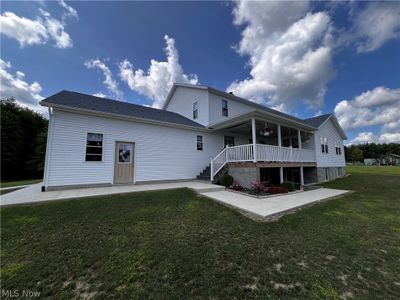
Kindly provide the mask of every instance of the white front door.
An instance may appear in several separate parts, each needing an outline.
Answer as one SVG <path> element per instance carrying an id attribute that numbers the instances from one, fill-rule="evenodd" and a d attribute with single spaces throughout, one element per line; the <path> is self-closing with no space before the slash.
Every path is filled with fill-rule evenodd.
<path id="1" fill-rule="evenodd" d="M 130 142 L 116 142 L 115 152 L 114 181 L 115 184 L 133 183 L 134 165 L 134 143 Z"/>

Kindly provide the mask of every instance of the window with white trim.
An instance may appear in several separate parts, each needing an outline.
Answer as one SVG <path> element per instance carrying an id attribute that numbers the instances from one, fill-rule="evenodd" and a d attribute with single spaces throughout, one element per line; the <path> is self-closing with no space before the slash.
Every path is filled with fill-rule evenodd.
<path id="1" fill-rule="evenodd" d="M 86 161 L 102 161 L 103 140 L 103 134 L 95 133 L 87 133 L 86 153 L 85 160 Z"/>
<path id="2" fill-rule="evenodd" d="M 203 151 L 203 137 L 199 135 L 197 137 L 197 150 L 201 151 L 202 149 Z"/>
<path id="3" fill-rule="evenodd" d="M 193 103 L 193 119 L 197 119 L 198 117 L 198 103 L 197 101 Z"/>
<path id="4" fill-rule="evenodd" d="M 328 147 L 327 138 L 325 137 L 320 137 L 321 147 L 321 151 L 322 153 L 326 153 L 327 155 L 328 151 Z"/>
<path id="5" fill-rule="evenodd" d="M 337 143 L 335 142 L 335 147 L 336 153 L 337 155 L 341 155 L 341 151 L 342 153 L 340 143 L 341 142 Z"/>
<path id="6" fill-rule="evenodd" d="M 228 101 L 223 99 L 222 100 L 222 116 L 228 117 Z"/>

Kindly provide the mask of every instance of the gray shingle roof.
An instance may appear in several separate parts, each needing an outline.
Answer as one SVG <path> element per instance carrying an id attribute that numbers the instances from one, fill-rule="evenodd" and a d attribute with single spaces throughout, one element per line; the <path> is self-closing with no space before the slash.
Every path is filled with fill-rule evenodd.
<path id="1" fill-rule="evenodd" d="M 325 122 L 332 114 L 324 114 L 326 115 L 322 115 L 310 118 L 303 120 L 303 122 L 307 123 L 309 125 L 317 128 Z"/>
<path id="2" fill-rule="evenodd" d="M 60 105 L 75 108 L 89 110 L 98 112 L 115 114 L 123 116 L 134 117 L 171 123 L 181 125 L 204 128 L 202 125 L 176 113 L 168 111 L 147 107 L 140 105 L 108 99 L 80 93 L 68 91 L 62 91 L 41 101 L 41 104 L 47 106 L 56 105 Z"/>

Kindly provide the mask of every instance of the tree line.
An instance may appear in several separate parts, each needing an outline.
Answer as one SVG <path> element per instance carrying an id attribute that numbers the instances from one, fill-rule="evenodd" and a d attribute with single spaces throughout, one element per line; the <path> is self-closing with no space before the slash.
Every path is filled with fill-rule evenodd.
<path id="1" fill-rule="evenodd" d="M 12 98 L 1 98 L 1 181 L 10 180 L 31 179 L 42 178 L 43 174 L 47 135 L 48 120 L 38 113 L 28 108 L 23 108 Z"/>
<path id="2" fill-rule="evenodd" d="M 373 143 L 367 143 L 363 144 L 346 146 L 344 148 L 345 153 L 346 161 L 354 162 L 363 161 L 364 158 L 376 159 L 384 155 L 389 154 L 395 154 L 400 155 L 400 143 L 379 144 Z"/>

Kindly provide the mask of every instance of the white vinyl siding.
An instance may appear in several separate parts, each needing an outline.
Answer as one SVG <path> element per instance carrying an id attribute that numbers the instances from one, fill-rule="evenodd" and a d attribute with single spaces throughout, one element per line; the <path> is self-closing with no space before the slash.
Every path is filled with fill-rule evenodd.
<path id="1" fill-rule="evenodd" d="M 171 111 L 179 114 L 193 121 L 193 106 L 194 102 L 197 102 L 198 117 L 194 121 L 205 126 L 208 126 L 209 122 L 208 105 L 208 92 L 205 90 L 201 90 L 192 88 L 184 87 L 177 87 L 166 109 L 167 111 Z"/>
<path id="2" fill-rule="evenodd" d="M 319 146 L 316 149 L 317 167 L 345 167 L 345 159 L 342 151 L 342 155 L 337 155 L 335 149 L 335 142 L 343 149 L 343 141 L 339 133 L 336 128 L 330 119 L 326 123 L 321 126 L 315 134 L 315 144 Z M 328 153 L 322 153 L 321 139 L 325 138 L 328 146 Z"/>
<path id="3" fill-rule="evenodd" d="M 223 135 L 217 135 L 176 128 L 127 121 L 95 116 L 66 112 L 54 109 L 52 117 L 51 149 L 48 153 L 50 163 L 46 166 L 47 178 L 46 186 L 52 186 L 111 183 L 113 182 L 115 151 L 115 141 L 135 142 L 135 147 L 134 157 L 136 182 L 144 181 L 163 180 L 193 179 L 210 163 L 210 159 L 220 152 L 223 144 Z M 85 162 L 87 132 L 103 133 L 103 158 L 101 162 Z M 199 134 L 203 137 L 203 151 L 197 151 L 194 145 Z"/>
<path id="4" fill-rule="evenodd" d="M 234 100 L 221 97 L 221 96 L 210 93 L 209 96 L 209 124 L 214 124 L 218 122 L 221 122 L 234 117 L 242 114 L 247 112 L 255 110 L 255 108 L 241 103 Z M 222 100 L 227 100 L 228 110 L 228 117 L 222 115 Z"/>

